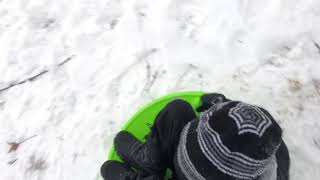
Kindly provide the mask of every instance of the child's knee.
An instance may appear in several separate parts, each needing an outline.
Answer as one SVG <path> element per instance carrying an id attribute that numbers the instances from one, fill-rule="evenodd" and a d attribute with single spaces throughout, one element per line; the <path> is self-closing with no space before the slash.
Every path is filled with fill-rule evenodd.
<path id="1" fill-rule="evenodd" d="M 171 101 L 167 104 L 168 109 L 169 108 L 172 109 L 183 110 L 181 111 L 188 109 L 192 109 L 191 105 L 186 101 L 182 99 L 175 99 Z"/>

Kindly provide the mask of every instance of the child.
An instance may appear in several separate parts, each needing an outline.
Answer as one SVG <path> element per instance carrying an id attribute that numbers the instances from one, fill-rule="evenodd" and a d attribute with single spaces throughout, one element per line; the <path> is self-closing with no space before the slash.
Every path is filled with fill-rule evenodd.
<path id="1" fill-rule="evenodd" d="M 231 101 L 221 94 L 212 93 L 202 96 L 202 105 L 198 110 L 203 111 L 198 119 L 190 104 L 182 100 L 178 99 L 171 101 L 158 115 L 145 143 L 142 143 L 131 134 L 125 131 L 119 132 L 114 141 L 116 151 L 125 164 L 114 161 L 108 161 L 103 164 L 101 168 L 101 174 L 105 180 L 163 180 L 167 167 L 173 171 L 172 179 L 179 180 L 289 180 L 289 168 L 290 160 L 287 148 L 282 139 L 282 133 L 281 129 L 270 114 L 263 108 L 236 101 Z M 132 168 L 136 168 L 135 172 Z"/>

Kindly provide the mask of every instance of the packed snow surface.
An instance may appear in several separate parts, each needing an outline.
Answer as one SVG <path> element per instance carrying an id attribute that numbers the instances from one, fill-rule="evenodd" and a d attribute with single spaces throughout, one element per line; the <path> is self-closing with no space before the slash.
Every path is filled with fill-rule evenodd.
<path id="1" fill-rule="evenodd" d="M 269 110 L 283 128 L 285 141 L 288 145 L 291 157 L 291 169 L 290 174 L 292 180 L 312 180 L 320 178 L 320 0 L 148 0 L 0 0 L 0 180 L 100 180 L 99 168 L 105 160 L 115 134 L 132 114 L 147 102 L 171 92 L 180 91 L 199 90 L 224 93 L 227 97 L 259 105 Z"/>

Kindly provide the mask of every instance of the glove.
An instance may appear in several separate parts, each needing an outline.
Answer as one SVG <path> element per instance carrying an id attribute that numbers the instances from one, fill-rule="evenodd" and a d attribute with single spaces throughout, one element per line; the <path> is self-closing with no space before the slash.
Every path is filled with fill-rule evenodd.
<path id="1" fill-rule="evenodd" d="M 210 94 L 206 94 L 201 97 L 201 99 L 202 105 L 197 108 L 196 111 L 198 112 L 202 112 L 208 109 L 213 105 L 219 103 L 230 101 L 230 100 L 226 98 L 223 94 L 215 93 L 208 93 Z"/>
<path id="2" fill-rule="evenodd" d="M 115 148 L 116 151 L 122 160 L 130 166 L 134 168 L 142 170 L 148 173 L 149 174 L 158 174 L 165 170 L 160 167 L 162 167 L 160 157 L 159 147 L 152 143 L 152 141 L 148 141 L 145 143 L 140 142 L 139 140 L 130 133 L 126 131 L 120 131 L 116 136 L 114 140 Z"/>

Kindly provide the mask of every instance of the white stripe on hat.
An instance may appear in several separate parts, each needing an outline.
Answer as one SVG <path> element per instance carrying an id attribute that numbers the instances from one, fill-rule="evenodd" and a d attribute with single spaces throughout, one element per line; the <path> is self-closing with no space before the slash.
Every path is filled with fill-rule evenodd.
<path id="1" fill-rule="evenodd" d="M 258 135 L 261 137 L 264 133 L 265 131 L 272 123 L 269 117 L 258 108 L 258 107 L 244 103 L 238 103 L 235 107 L 231 108 L 228 114 L 236 123 L 238 128 L 239 129 L 238 134 L 243 134 L 247 132 L 253 133 Z"/>

